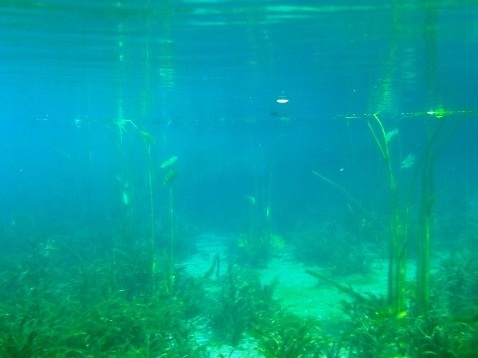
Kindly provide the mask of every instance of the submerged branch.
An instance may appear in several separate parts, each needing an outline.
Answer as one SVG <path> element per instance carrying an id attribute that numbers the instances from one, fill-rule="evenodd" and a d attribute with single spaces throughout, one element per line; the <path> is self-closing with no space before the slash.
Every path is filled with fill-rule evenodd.
<path id="1" fill-rule="evenodd" d="M 359 293 L 355 291 L 351 288 L 339 283 L 338 283 L 331 279 L 326 277 L 315 271 L 313 271 L 308 269 L 304 271 L 310 275 L 314 277 L 324 281 L 332 285 L 344 293 L 359 301 L 363 302 L 367 302 L 369 300 L 368 299 Z"/>

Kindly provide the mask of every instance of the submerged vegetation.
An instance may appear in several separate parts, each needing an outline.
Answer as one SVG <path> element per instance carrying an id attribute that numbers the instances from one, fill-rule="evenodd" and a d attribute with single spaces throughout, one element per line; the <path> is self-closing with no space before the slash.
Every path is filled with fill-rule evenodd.
<path id="1" fill-rule="evenodd" d="M 38 1 L 2 1 L 2 105 L 0 211 L 0 358 L 478 358 L 478 192 L 476 83 L 477 1 L 328 1 Z"/>
<path id="2" fill-rule="evenodd" d="M 115 179 L 120 183 L 121 199 L 120 225 L 109 233 L 111 237 L 94 242 L 91 233 L 68 236 L 37 232 L 33 229 L 9 233 L 5 252 L 0 261 L 0 357 L 233 357 L 236 349 L 251 357 L 279 358 L 312 357 L 344 358 L 393 357 L 474 357 L 478 339 L 478 267 L 476 255 L 476 223 L 472 212 L 465 214 L 470 225 L 461 228 L 460 247 L 448 255 L 436 256 L 431 260 L 432 235 L 442 226 L 436 224 L 433 173 L 436 156 L 456 128 L 441 133 L 445 125 L 441 121 L 431 135 L 421 159 L 400 161 L 390 146 L 400 135 L 398 129 L 387 132 L 380 118 L 376 114 L 367 124 L 386 168 L 385 190 L 389 192 L 386 212 L 364 205 L 345 188 L 317 172 L 312 173 L 344 197 L 348 208 L 343 212 L 323 212 L 320 220 L 298 217 L 294 228 L 278 235 L 271 207 L 272 193 L 269 175 L 262 194 L 249 195 L 241 230 L 229 242 L 223 241 L 223 253 L 214 253 L 207 269 L 187 261 L 198 251 L 197 226 L 176 214 L 176 195 L 182 188 L 176 184 L 178 157 L 173 156 L 158 165 L 153 159 L 154 138 L 134 125 L 135 133 L 146 158 L 142 180 L 128 178 L 128 167 Z M 288 301 L 276 293 L 289 278 L 286 270 L 277 273 L 277 279 L 266 280 L 261 274 L 272 260 L 300 265 L 303 276 L 321 281 L 341 302 L 342 313 L 334 319 L 307 314 L 310 304 L 322 305 L 320 287 L 313 302 L 297 300 L 293 304 L 305 307 L 290 307 Z M 352 277 L 374 281 L 388 263 L 388 280 L 379 290 L 386 295 L 365 292 L 342 281 Z M 409 191 L 404 194 L 401 170 L 414 169 Z M 417 258 L 417 278 L 412 280 L 405 270 Z M 145 187 L 142 206 L 134 197 L 135 185 Z M 126 121 L 122 126 L 120 147 L 127 138 L 124 126 L 135 124 Z M 146 211 L 146 221 L 136 220 L 140 210 Z M 414 239 L 418 244 L 411 256 L 408 249 Z M 442 235 L 453 233 L 449 228 Z"/>
<path id="3" fill-rule="evenodd" d="M 109 231 L 107 237 L 96 240 L 90 232 L 71 236 L 24 229 L 5 235 L 7 249 L 0 261 L 0 357 L 13 357 L 232 357 L 237 349 L 249 357 L 282 358 L 311 357 L 343 358 L 394 357 L 474 357 L 478 339 L 478 267 L 476 253 L 476 224 L 473 211 L 465 214 L 469 224 L 464 220 L 458 247 L 451 254 L 431 257 L 432 238 L 454 234 L 451 228 L 439 235 L 435 229 L 448 226 L 435 223 L 441 219 L 435 211 L 436 194 L 433 171 L 437 155 L 457 127 L 446 130 L 443 120 L 427 134 L 426 148 L 417 161 L 410 154 L 401 161 L 393 146 L 401 136 L 397 128 L 387 132 L 379 115 L 373 115 L 367 124 L 379 154 L 384 161 L 386 178 L 382 190 L 387 193 L 384 203 L 363 203 L 342 186 L 314 170 L 313 174 L 339 194 L 347 203 L 345 211 L 322 211 L 320 219 L 291 215 L 298 221 L 292 229 L 278 230 L 272 207 L 272 174 L 247 198 L 240 230 L 217 252 L 199 252 L 197 226 L 177 214 L 177 197 L 181 190 L 177 155 L 159 163 L 154 158 L 154 138 L 130 121 L 117 123 L 121 136 L 118 145 L 121 156 L 125 155 L 126 127 L 131 127 L 144 157 L 143 170 L 139 174 L 122 164 L 122 172 L 114 179 L 120 184 L 118 226 Z M 277 273 L 277 279 L 265 278 L 262 271 L 274 260 L 299 266 L 303 276 L 326 285 L 326 294 L 334 293 L 342 312 L 334 318 L 309 314 L 310 305 L 327 306 L 320 287 L 303 287 L 317 292 L 313 301 L 300 297 L 291 303 L 285 295 L 298 292 L 277 292 L 290 278 L 286 268 Z M 346 280 L 352 277 L 372 282 L 381 287 L 372 293 L 348 285 Z M 197 253 L 211 255 L 206 268 L 187 261 Z M 416 280 L 406 273 L 411 262 L 417 268 Z M 377 283 L 384 270 L 388 264 L 387 283 Z M 401 175 L 400 170 L 416 170 L 411 176 Z M 133 195 L 143 188 L 142 202 Z"/>
<path id="4" fill-rule="evenodd" d="M 100 357 L 151 356 L 166 354 L 171 357 L 196 356 L 202 350 L 190 337 L 193 331 L 189 320 L 197 309 L 191 295 L 201 296 L 201 289 L 178 268 L 175 273 L 176 279 L 172 291 L 168 289 L 168 278 L 163 274 L 165 270 L 158 270 L 154 292 L 150 281 L 148 262 L 143 259 L 144 252 L 120 253 L 116 251 L 113 256 L 103 257 L 76 246 L 65 238 L 59 238 L 47 246 L 39 244 L 22 257 L 5 259 L 2 271 L 0 315 L 1 315 L 0 352 L 1 357 L 75 357 L 96 356 Z"/>
<path id="5" fill-rule="evenodd" d="M 155 275 L 151 279 L 147 248 L 123 250 L 114 247 L 107 256 L 92 245 L 85 246 L 77 241 L 59 236 L 32 244 L 19 255 L 2 256 L 0 290 L 0 356 L 5 357 L 187 357 L 219 357 L 233 355 L 235 349 L 246 349 L 250 357 L 433 357 L 474 357 L 478 334 L 478 266 L 474 249 L 460 250 L 443 259 L 432 275 L 431 306 L 427 316 L 395 315 L 384 297 L 354 291 L 347 286 L 336 284 L 342 299 L 343 317 L 331 328 L 321 318 L 295 314 L 274 295 L 283 278 L 264 283 L 257 269 L 229 260 L 220 265 L 218 256 L 214 258 L 213 275 L 203 272 L 193 276 L 185 265 L 175 264 L 172 282 L 167 255 L 157 257 Z M 413 302 L 413 292 L 412 288 L 406 293 L 407 302 Z M 327 262 L 321 267 L 330 273 Z M 339 273 L 337 281 L 346 273 Z"/>

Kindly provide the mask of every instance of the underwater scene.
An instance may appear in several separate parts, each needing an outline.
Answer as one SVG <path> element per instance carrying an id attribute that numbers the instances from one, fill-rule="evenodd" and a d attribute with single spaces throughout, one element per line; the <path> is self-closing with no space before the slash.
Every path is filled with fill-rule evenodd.
<path id="1" fill-rule="evenodd" d="M 478 3 L 474 0 L 280 0 L 88 0 L 1 0 L 0 13 L 0 357 L 307 358 L 478 357 Z"/>

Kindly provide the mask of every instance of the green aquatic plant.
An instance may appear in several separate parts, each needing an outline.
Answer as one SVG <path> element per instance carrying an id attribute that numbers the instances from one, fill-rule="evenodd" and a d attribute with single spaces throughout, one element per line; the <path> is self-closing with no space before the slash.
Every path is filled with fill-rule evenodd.
<path id="1" fill-rule="evenodd" d="M 431 293 L 434 304 L 434 309 L 440 308 L 450 316 L 457 320 L 465 322 L 470 322 L 477 321 L 478 315 L 478 255 L 476 251 L 476 247 L 472 247 L 460 248 L 442 260 L 438 268 L 432 278 L 433 283 Z"/>
<path id="2" fill-rule="evenodd" d="M 212 313 L 212 321 L 213 327 L 219 338 L 234 346 L 240 342 L 246 332 L 250 332 L 254 327 L 261 324 L 274 310 L 275 304 L 272 297 L 276 282 L 266 285 L 261 284 L 257 273 L 251 270 L 229 262 L 226 274 L 222 278 L 222 284 L 218 304 L 214 309 Z"/>
<path id="3" fill-rule="evenodd" d="M 407 236 L 407 213 L 402 207 L 399 194 L 399 189 L 393 167 L 393 160 L 390 145 L 390 139 L 393 138 L 386 130 L 381 120 L 377 114 L 372 114 L 372 119 L 366 122 L 380 153 L 385 162 L 389 188 L 391 212 L 390 215 L 390 226 L 388 280 L 388 301 L 391 308 L 395 315 L 399 315 L 406 310 L 405 294 L 406 286 L 406 254 L 408 241 Z"/>
<path id="4" fill-rule="evenodd" d="M 238 234 L 231 246 L 231 254 L 236 257 L 238 263 L 246 264 L 258 267 L 266 265 L 267 261 L 274 255 L 278 256 L 282 255 L 285 249 L 285 241 L 283 237 L 273 232 L 271 226 L 271 213 L 270 204 L 267 204 L 263 209 L 254 196 L 247 196 L 247 200 L 250 206 L 249 213 L 249 231 Z M 263 216 L 259 213 L 263 211 Z"/>
<path id="5" fill-rule="evenodd" d="M 1 317 L 4 326 L 0 328 L 0 354 L 5 357 L 30 357 L 37 356 L 42 348 L 35 345 L 35 341 L 39 333 L 32 327 L 27 327 L 31 324 L 24 322 L 21 318 L 18 322 L 19 324 L 15 328 L 11 321 L 9 323 L 6 316 Z"/>
<path id="6" fill-rule="evenodd" d="M 257 267 L 264 266 L 267 261 L 270 257 L 272 249 L 269 241 L 266 240 L 263 236 L 257 237 L 252 237 L 248 234 L 244 233 L 240 233 L 236 238 L 231 248 L 231 254 L 236 258 L 239 263 L 246 265 L 251 265 Z"/>
<path id="7" fill-rule="evenodd" d="M 434 128 L 427 122 L 428 141 L 423 155 L 420 161 L 415 175 L 421 174 L 420 193 L 420 208 L 418 222 L 417 265 L 416 315 L 426 315 L 429 309 L 430 289 L 430 256 L 432 236 L 432 219 L 433 209 L 436 201 L 436 197 L 434 185 L 434 172 L 436 160 L 438 155 L 442 150 L 444 146 L 452 137 L 463 122 L 463 118 L 454 121 L 439 116 L 438 122 Z"/>
<path id="8" fill-rule="evenodd" d="M 414 182 L 419 178 L 421 182 L 419 187 L 420 207 L 418 216 L 417 239 L 417 266 L 415 306 L 417 315 L 426 315 L 429 308 L 430 282 L 430 252 L 432 236 L 432 212 L 436 198 L 434 187 L 434 169 L 437 156 L 445 144 L 453 135 L 463 120 L 454 121 L 448 128 L 446 120 L 440 117 L 438 123 L 434 129 L 426 122 L 428 140 L 423 154 L 415 169 L 415 174 L 410 185 L 410 192 L 414 194 Z M 375 114 L 371 117 L 375 120 L 367 123 L 380 152 L 385 161 L 388 175 L 391 200 L 390 238 L 388 292 L 389 302 L 394 312 L 398 315 L 406 310 L 405 298 L 406 284 L 405 280 L 406 274 L 406 253 L 409 243 L 409 233 L 410 207 L 415 196 L 411 194 L 405 204 L 401 203 L 398 184 L 394 172 L 388 137 L 383 124 L 378 115 Z M 412 166 L 408 162 L 407 167 Z"/>
<path id="9" fill-rule="evenodd" d="M 405 158 L 405 159 L 401 161 L 400 166 L 401 169 L 407 169 L 413 166 L 415 162 L 415 156 L 413 153 L 409 153 Z"/>
<path id="10" fill-rule="evenodd" d="M 303 318 L 281 310 L 274 314 L 269 323 L 255 330 L 254 336 L 257 340 L 257 349 L 263 358 L 276 358 L 315 357 L 323 356 L 326 344 L 318 321 L 313 318 Z"/>
<path id="11" fill-rule="evenodd" d="M 281 236 L 274 232 L 272 223 L 273 219 L 271 202 L 272 192 L 272 175 L 268 175 L 267 178 L 260 179 L 255 177 L 254 189 L 253 193 L 246 195 L 244 201 L 247 205 L 247 224 L 243 225 L 248 228 L 238 235 L 231 246 L 232 254 L 237 258 L 238 262 L 255 266 L 264 266 L 272 256 L 282 254 L 285 247 L 285 242 Z"/>
<path id="12" fill-rule="evenodd" d="M 387 299 L 382 297 L 369 294 L 358 298 L 352 297 L 352 300 L 342 302 L 344 312 L 348 318 L 344 323 L 342 338 L 343 343 L 351 357 L 373 357 L 382 358 L 407 356 L 409 338 L 407 328 L 409 323 L 407 316 L 397 317 L 391 309 Z"/>
<path id="13" fill-rule="evenodd" d="M 153 171 L 152 150 L 152 146 L 155 142 L 154 137 L 150 133 L 140 130 L 139 133 L 142 139 L 146 149 L 148 162 L 148 183 L 149 199 L 150 221 L 150 235 L 149 239 L 150 263 L 150 270 L 151 282 L 154 287 L 155 265 L 155 219 L 154 197 L 153 176 Z"/>
<path id="14" fill-rule="evenodd" d="M 359 274 L 365 277 L 373 273 L 374 264 L 377 260 L 378 254 L 375 249 L 377 245 L 374 237 L 383 233 L 374 231 L 377 226 L 374 221 L 374 228 L 368 226 L 369 220 L 362 216 L 338 216 L 334 214 L 322 216 L 320 222 L 308 223 L 302 221 L 298 223 L 298 228 L 288 235 L 287 239 L 295 258 L 307 264 L 318 265 L 333 277 L 341 277 L 353 274 Z M 352 244 L 354 249 L 350 250 Z"/>
<path id="15" fill-rule="evenodd" d="M 116 126 L 119 133 L 120 142 L 123 142 L 123 136 L 127 131 L 127 127 L 132 127 L 136 130 L 138 130 L 138 128 L 136 124 L 130 119 L 123 118 L 120 114 L 119 118 L 115 119 L 113 122 L 115 126 Z"/>
<path id="16" fill-rule="evenodd" d="M 16 266 L 8 268 L 11 280 L 0 279 L 0 292 L 5 292 L 9 287 L 10 295 L 3 295 L 0 304 L 0 357 L 109 357 L 158 356 L 166 354 L 172 357 L 206 357 L 205 349 L 192 339 L 193 326 L 188 323 L 198 314 L 202 298 L 202 287 L 199 281 L 189 276 L 179 266 L 174 273 L 176 278 L 172 294 L 164 289 L 167 278 L 161 266 L 156 277 L 157 289 L 151 294 L 148 263 L 143 254 L 133 255 L 129 252 L 118 254 L 115 262 L 112 255 L 106 255 L 102 252 L 91 253 L 80 246 L 76 247 L 65 237 L 65 245 L 55 245 L 54 253 L 42 256 L 37 260 L 30 260 L 31 255 L 27 253 L 20 255 Z M 142 259 L 144 263 L 140 273 L 135 272 L 141 267 L 137 261 Z M 5 278 L 6 269 L 0 266 L 0 272 Z M 70 257 L 70 251 L 73 247 L 76 253 Z"/>
<path id="17" fill-rule="evenodd" d="M 127 151 L 125 151 L 126 139 L 130 139 L 134 140 L 133 144 L 138 147 L 139 140 L 144 146 L 146 165 L 146 170 L 147 195 L 149 214 L 149 232 L 144 239 L 149 247 L 148 252 L 149 270 L 151 283 L 154 285 L 155 265 L 155 205 L 154 168 L 153 147 L 155 143 L 155 139 L 153 135 L 142 128 L 132 120 L 124 118 L 122 114 L 123 109 L 120 104 L 118 118 L 113 122 L 119 132 L 119 141 L 115 143 L 120 154 L 124 157 L 121 164 L 125 166 L 121 175 L 116 175 L 116 179 L 119 181 L 122 191 L 122 201 L 124 208 L 124 216 L 122 221 L 123 229 L 123 241 L 128 242 L 129 245 L 138 245 L 134 242 L 137 238 L 138 232 L 138 222 L 132 217 L 134 212 L 132 198 L 133 187 L 131 177 L 131 168 L 127 168 Z M 124 244 L 120 240 L 117 244 Z M 134 132 L 129 134 L 130 129 Z M 130 136 L 126 137 L 127 132 Z"/>
<path id="18" fill-rule="evenodd" d="M 177 161 L 178 157 L 177 156 L 173 156 L 166 160 L 160 165 L 161 170 L 167 168 L 171 166 Z"/>
<path id="19" fill-rule="evenodd" d="M 427 316 L 418 317 L 411 322 L 407 328 L 408 348 L 408 355 L 412 357 L 439 357 L 462 358 L 469 358 L 476 357 L 476 350 L 478 326 L 450 319 L 450 317 L 436 311 L 430 311 Z"/>
<path id="20" fill-rule="evenodd" d="M 368 212 L 358 201 L 354 199 L 350 193 L 344 188 L 338 184 L 319 173 L 315 171 L 311 172 L 332 187 L 340 192 L 348 199 L 351 204 L 358 209 L 367 216 L 369 216 Z"/>
<path id="21" fill-rule="evenodd" d="M 167 187 L 168 191 L 169 205 L 169 246 L 168 253 L 169 267 L 168 269 L 170 282 L 169 286 L 172 286 L 174 284 L 174 280 L 173 269 L 174 265 L 175 229 L 175 223 L 174 202 L 173 187 L 172 185 L 178 175 L 178 171 L 171 167 L 177 162 L 177 156 L 174 156 L 163 162 L 160 166 L 161 169 L 168 169 L 168 172 L 164 175 L 163 180 L 163 184 Z"/>

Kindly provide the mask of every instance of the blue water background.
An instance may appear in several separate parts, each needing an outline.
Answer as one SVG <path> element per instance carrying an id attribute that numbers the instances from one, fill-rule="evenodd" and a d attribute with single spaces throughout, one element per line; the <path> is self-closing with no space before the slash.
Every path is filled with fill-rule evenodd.
<path id="1" fill-rule="evenodd" d="M 139 242 L 150 234 L 152 195 L 154 211 L 154 230 L 158 238 L 166 231 L 170 207 L 169 186 L 162 184 L 168 170 L 160 167 L 163 162 L 176 155 L 177 178 L 172 184 L 176 225 L 194 224 L 198 231 L 233 236 L 248 230 L 251 208 L 254 204 L 262 218 L 269 207 L 273 231 L 284 235 L 310 223 L 328 220 L 335 215 L 361 215 L 343 192 L 313 174 L 315 170 L 341 187 L 374 216 L 389 215 L 388 184 L 384 162 L 367 125 L 377 113 L 388 132 L 398 127 L 399 135 L 392 139 L 393 167 L 404 193 L 411 192 L 416 209 L 420 198 L 413 180 L 414 168 L 400 169 L 400 162 L 414 152 L 418 163 L 426 147 L 428 135 L 444 119 L 448 129 L 463 121 L 439 153 L 435 171 L 436 212 L 454 219 L 478 215 L 478 132 L 477 111 L 478 7 L 474 2 L 458 1 L 421 3 L 371 1 L 367 2 L 259 1 L 233 2 L 152 1 L 110 2 L 37 1 L 0 4 L 0 201 L 0 220 L 2 239 L 12 245 L 19 240 L 34 240 L 55 234 L 76 235 L 82 240 L 107 241 L 121 233 L 128 221 Z M 445 110 L 442 120 L 431 112 Z M 285 105 L 277 102 L 278 98 L 290 100 Z M 155 138 L 147 141 L 143 131 Z"/>

